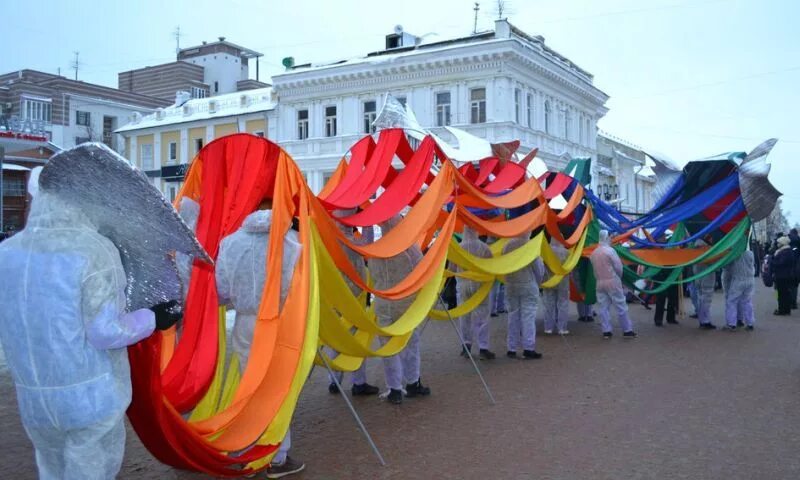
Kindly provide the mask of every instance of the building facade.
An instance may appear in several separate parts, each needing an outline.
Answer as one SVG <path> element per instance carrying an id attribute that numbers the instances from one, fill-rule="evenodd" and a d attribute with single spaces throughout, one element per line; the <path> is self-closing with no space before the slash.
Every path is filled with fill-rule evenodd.
<path id="1" fill-rule="evenodd" d="M 605 106 L 608 96 L 594 86 L 592 75 L 546 45 L 543 38 L 528 35 L 504 20 L 498 20 L 493 31 L 441 42 L 428 43 L 399 29 L 387 36 L 386 49 L 369 54 L 365 57 L 326 65 L 298 65 L 272 79 L 277 101 L 277 122 L 274 139 L 290 153 L 306 174 L 309 184 L 315 192 L 321 189 L 348 148 L 364 135 L 374 132 L 372 125 L 388 93 L 411 107 L 421 125 L 447 140 L 454 140 L 443 127 L 450 125 L 493 142 L 520 140 L 522 154 L 539 147 L 539 156 L 552 169 L 564 168 L 568 157 L 596 157 L 596 123 L 607 111 Z"/>
<path id="2" fill-rule="evenodd" d="M 21 70 L 0 76 L 0 137 L 7 135 L 40 137 L 62 148 L 69 148 L 87 141 L 103 142 L 114 150 L 121 151 L 121 138 L 113 133 L 134 113 L 147 114 L 170 103 L 164 100 L 93 84 L 72 80 L 56 75 L 30 70 Z"/>
<path id="3" fill-rule="evenodd" d="M 597 137 L 597 155 L 592 167 L 592 189 L 600 198 L 615 205 L 621 212 L 631 215 L 643 214 L 653 208 L 654 202 L 652 196 L 655 183 L 655 176 L 648 166 L 645 152 L 639 147 L 607 133 L 601 131 Z"/>
<path id="4" fill-rule="evenodd" d="M 181 186 L 188 165 L 204 145 L 217 138 L 235 133 L 245 132 L 260 136 L 274 138 L 274 124 L 275 104 L 271 88 L 262 88 L 212 97 L 195 99 L 185 99 L 166 109 L 160 109 L 145 117 L 134 115 L 129 123 L 116 131 L 125 138 L 124 155 L 148 176 L 156 187 L 170 200 L 174 200 Z"/>
<path id="5" fill-rule="evenodd" d="M 219 42 L 204 42 L 200 45 L 179 50 L 175 62 L 118 73 L 118 89 L 169 100 L 175 97 L 176 91 L 187 91 L 192 98 L 200 98 L 268 87 L 269 85 L 259 81 L 258 60 L 263 54 L 229 42 L 223 37 L 219 37 Z M 250 79 L 250 62 L 255 59 L 256 79 Z"/>

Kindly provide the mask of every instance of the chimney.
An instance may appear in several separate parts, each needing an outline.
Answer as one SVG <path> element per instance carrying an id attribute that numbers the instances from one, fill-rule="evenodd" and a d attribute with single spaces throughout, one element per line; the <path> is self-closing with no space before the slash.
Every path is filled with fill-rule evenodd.
<path id="1" fill-rule="evenodd" d="M 180 91 L 176 91 L 176 94 L 175 105 L 179 107 L 191 99 L 191 95 L 190 92 L 182 90 L 178 90 Z"/>
<path id="2" fill-rule="evenodd" d="M 495 38 L 511 38 L 511 27 L 507 19 L 499 19 L 495 21 Z"/>

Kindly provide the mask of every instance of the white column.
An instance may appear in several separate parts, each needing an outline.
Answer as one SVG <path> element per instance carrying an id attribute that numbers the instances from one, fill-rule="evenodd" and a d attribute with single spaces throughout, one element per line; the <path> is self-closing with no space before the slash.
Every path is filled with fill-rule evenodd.
<path id="1" fill-rule="evenodd" d="M 184 164 L 188 163 L 189 159 L 189 148 L 188 129 L 184 128 L 180 130 L 180 154 L 178 160 L 178 164 Z"/>
<path id="2" fill-rule="evenodd" d="M 241 117 L 237 117 L 237 131 L 240 133 L 246 132 L 246 121 L 243 117 L 239 116 Z"/>
<path id="3" fill-rule="evenodd" d="M 161 136 L 162 138 L 161 132 L 156 132 L 158 133 L 154 133 L 154 142 L 153 146 L 154 152 L 153 151 L 154 165 L 154 169 L 160 169 L 162 164 L 161 163 Z"/>
<path id="4" fill-rule="evenodd" d="M 212 141 L 214 140 L 214 126 L 210 124 L 206 126 L 206 130 L 205 139 L 204 145 L 206 145 Z"/>
<path id="5" fill-rule="evenodd" d="M 128 157 L 132 164 L 138 168 L 141 168 L 138 157 L 138 137 L 135 135 L 131 135 L 129 144 L 130 146 L 130 152 L 128 152 Z"/>

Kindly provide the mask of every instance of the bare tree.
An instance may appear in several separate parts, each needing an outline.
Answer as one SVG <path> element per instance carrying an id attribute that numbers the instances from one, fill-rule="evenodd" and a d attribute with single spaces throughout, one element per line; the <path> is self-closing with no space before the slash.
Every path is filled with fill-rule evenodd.
<path id="1" fill-rule="evenodd" d="M 789 212 L 784 212 L 782 205 L 782 200 L 778 199 L 774 209 L 766 219 L 766 234 L 770 240 L 774 239 L 775 235 L 779 233 L 787 234 L 790 228 L 787 216 Z"/>

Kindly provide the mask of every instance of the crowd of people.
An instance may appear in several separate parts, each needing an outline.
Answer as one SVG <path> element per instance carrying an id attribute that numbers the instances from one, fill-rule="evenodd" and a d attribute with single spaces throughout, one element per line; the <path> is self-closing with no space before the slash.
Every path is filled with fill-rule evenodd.
<path id="1" fill-rule="evenodd" d="M 6 279 L 0 289 L 0 338 L 15 382 L 23 424 L 35 447 L 37 465 L 42 478 L 113 478 L 120 469 L 124 445 L 124 413 L 131 400 L 130 372 L 124 348 L 150 335 L 156 329 L 170 328 L 181 318 L 172 305 L 158 305 L 149 309 L 125 312 L 125 276 L 117 249 L 76 209 L 63 200 L 44 193 L 35 197 L 27 228 L 0 246 L 0 278 Z M 570 276 L 565 276 L 554 286 L 539 291 L 541 283 L 550 279 L 540 258 L 505 277 L 503 287 L 498 284 L 476 309 L 459 319 L 463 343 L 461 355 L 471 355 L 474 342 L 480 359 L 489 362 L 497 357 L 491 348 L 490 317 L 507 312 L 506 356 L 534 361 L 543 357 L 536 344 L 536 316 L 543 299 L 543 334 L 569 335 Z M 286 301 L 293 271 L 303 249 L 296 231 L 276 232 L 271 231 L 271 202 L 266 198 L 237 231 L 222 240 L 216 262 L 216 281 L 220 302 L 237 311 L 230 346 L 238 356 L 242 373 L 246 367 L 256 325 L 256 315 L 267 276 L 266 257 L 271 233 L 284 235 L 280 302 Z M 768 250 L 762 268 L 758 268 L 761 252 L 748 250 L 722 270 L 721 282 L 725 291 L 725 329 L 754 328 L 753 298 L 755 276 L 762 273 L 773 279 L 780 299 L 776 315 L 787 315 L 796 304 L 800 239 L 794 229 L 789 236 L 780 236 Z M 599 316 L 603 339 L 613 338 L 612 311 L 624 340 L 638 337 L 628 312 L 628 300 L 623 283 L 623 265 L 606 230 L 600 232 L 599 243 L 588 258 L 596 280 L 596 305 L 578 304 L 578 320 L 589 323 Z M 405 348 L 397 355 L 382 359 L 388 403 L 398 405 L 406 398 L 430 396 L 431 389 L 422 383 L 419 332 L 414 330 Z M 410 274 L 424 254 L 415 244 L 394 257 L 365 260 L 353 251 L 348 251 L 348 259 L 362 276 L 368 270 L 376 289 L 388 289 Z M 701 329 L 716 329 L 710 313 L 717 275 L 709 273 L 691 283 L 689 291 Z M 354 295 L 374 304 L 379 325 L 391 325 L 408 309 L 415 297 L 394 301 L 363 294 L 356 284 L 347 281 Z M 676 324 L 680 290 L 677 282 L 655 296 L 655 325 Z M 304 464 L 288 456 L 292 436 L 288 432 L 266 473 L 267 478 L 278 478 L 302 471 Z M 492 256 L 488 242 L 467 226 L 460 245 L 471 254 L 485 259 Z M 352 395 L 377 395 L 380 389 L 368 383 L 364 365 L 352 375 Z M 455 281 L 456 304 L 474 296 L 482 284 L 465 277 Z M 200 206 L 185 198 L 179 209 L 190 228 L 195 226 Z M 356 230 L 340 224 L 347 237 L 372 242 L 372 227 Z M 509 240 L 502 253 L 510 253 L 530 241 L 531 231 Z M 191 259 L 177 257 L 178 269 L 185 286 L 191 273 Z M 397 215 L 377 226 L 384 235 L 399 224 L 403 216 Z M 569 252 L 553 239 L 549 245 L 562 263 Z M 329 392 L 340 395 L 341 376 L 332 377 Z M 58 311 L 46 308 L 58 299 Z"/>
<path id="2" fill-rule="evenodd" d="M 754 260 L 756 275 L 760 273 L 765 285 L 769 287 L 774 287 L 777 292 L 778 305 L 773 315 L 780 316 L 789 316 L 792 310 L 797 310 L 798 285 L 800 281 L 800 237 L 796 228 L 792 228 L 788 235 L 779 232 L 772 243 L 768 242 L 761 245 L 755 244 L 753 249 L 756 253 Z"/>

